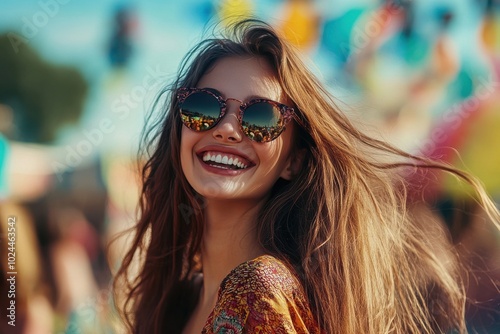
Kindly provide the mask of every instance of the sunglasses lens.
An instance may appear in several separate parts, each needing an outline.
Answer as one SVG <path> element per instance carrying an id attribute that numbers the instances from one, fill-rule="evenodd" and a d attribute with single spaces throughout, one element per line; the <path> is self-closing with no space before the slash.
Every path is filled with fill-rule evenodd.
<path id="1" fill-rule="evenodd" d="M 271 103 L 265 102 L 259 102 L 251 105 L 245 110 L 242 125 L 246 135 L 251 139 L 257 142 L 264 142 L 274 140 L 282 131 L 282 117 L 279 108 Z"/>
<path id="2" fill-rule="evenodd" d="M 216 123 L 220 114 L 220 106 L 216 98 L 208 93 L 204 92 L 194 92 L 187 97 L 180 106 L 181 117 L 184 124 L 189 128 L 196 131 L 204 131 L 213 127 Z"/>

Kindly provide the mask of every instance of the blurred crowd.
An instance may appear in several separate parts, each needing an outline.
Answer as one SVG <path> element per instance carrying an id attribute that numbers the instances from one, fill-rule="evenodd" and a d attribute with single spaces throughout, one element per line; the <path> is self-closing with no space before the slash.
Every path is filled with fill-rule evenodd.
<path id="1" fill-rule="evenodd" d="M 26 42 L 26 31 L 5 27 L 0 33 L 0 333 L 119 333 L 119 321 L 113 302 L 111 280 L 126 247 L 126 238 L 110 241 L 134 224 L 139 188 L 135 149 L 139 140 L 129 129 L 141 130 L 140 120 L 150 107 L 138 97 L 141 86 L 133 86 L 135 64 L 148 45 L 139 31 L 147 17 L 142 17 L 138 8 L 125 5 L 112 9 L 106 40 L 98 53 L 108 65 L 95 81 L 81 68 L 46 59 L 37 49 L 35 44 Z M 253 15 L 268 21 L 285 34 L 311 63 L 311 68 L 338 99 L 337 105 L 366 131 L 408 151 L 444 161 L 477 175 L 496 202 L 500 204 L 500 0 L 427 1 L 423 0 L 372 0 L 349 2 L 294 0 L 200 0 L 186 1 L 184 18 L 202 29 L 209 20 L 227 19 L 239 15 Z M 411 179 L 410 194 L 415 203 L 412 208 L 424 223 L 444 226 L 445 236 L 462 259 L 469 300 L 467 319 L 470 329 L 480 333 L 500 333 L 500 235 L 487 222 L 468 189 L 451 177 L 431 173 L 418 180 Z M 9 325 L 4 314 L 12 298 L 8 297 L 10 273 L 7 242 L 9 217 L 15 217 L 16 327 Z M 103 108 L 112 112 L 102 112 L 97 125 L 80 132 L 81 137 L 65 142 L 71 127 L 83 122 L 89 114 L 100 114 Z M 165 43 L 175 44 L 176 27 L 165 25 Z M 190 119 L 200 127 L 212 120 Z M 127 116 L 126 126 L 118 121 Z"/>

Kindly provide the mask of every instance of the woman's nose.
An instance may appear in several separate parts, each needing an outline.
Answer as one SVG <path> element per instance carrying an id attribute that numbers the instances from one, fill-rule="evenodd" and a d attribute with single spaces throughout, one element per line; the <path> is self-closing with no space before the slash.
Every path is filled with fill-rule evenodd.
<path id="1" fill-rule="evenodd" d="M 243 134 L 241 128 L 238 118 L 239 112 L 239 105 L 241 104 L 235 102 L 227 105 L 227 111 L 223 118 L 218 123 L 213 132 L 213 136 L 218 140 L 232 142 L 239 142 L 243 139 Z"/>

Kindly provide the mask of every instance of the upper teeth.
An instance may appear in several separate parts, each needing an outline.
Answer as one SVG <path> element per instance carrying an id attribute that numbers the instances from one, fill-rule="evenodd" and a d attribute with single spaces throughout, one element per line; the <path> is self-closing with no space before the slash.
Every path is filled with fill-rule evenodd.
<path id="1" fill-rule="evenodd" d="M 234 158 L 223 154 L 217 153 L 213 153 L 211 154 L 207 152 L 203 156 L 203 161 L 211 161 L 227 165 L 233 165 L 238 167 L 239 168 L 246 168 L 249 166 L 245 164 L 241 162 L 240 162 L 238 158 Z"/>

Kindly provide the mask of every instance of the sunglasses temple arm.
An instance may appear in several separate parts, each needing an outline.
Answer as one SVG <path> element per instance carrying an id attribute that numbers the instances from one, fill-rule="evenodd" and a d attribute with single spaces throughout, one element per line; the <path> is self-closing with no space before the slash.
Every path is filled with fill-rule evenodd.
<path id="1" fill-rule="evenodd" d="M 291 113 L 293 118 L 301 127 L 305 129 L 306 128 L 305 124 L 293 110 Z"/>

